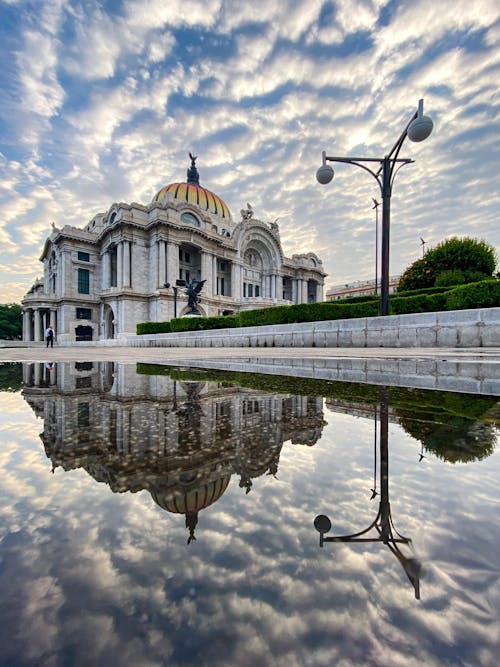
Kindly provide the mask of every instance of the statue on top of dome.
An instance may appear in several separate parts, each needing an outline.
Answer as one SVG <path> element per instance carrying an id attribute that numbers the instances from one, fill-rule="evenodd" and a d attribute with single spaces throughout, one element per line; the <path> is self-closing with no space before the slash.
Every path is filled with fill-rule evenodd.
<path id="1" fill-rule="evenodd" d="M 191 166 L 187 170 L 187 182 L 192 184 L 199 185 L 199 174 L 196 167 L 196 161 L 197 157 L 190 152 L 189 151 L 189 156 L 191 160 Z"/>

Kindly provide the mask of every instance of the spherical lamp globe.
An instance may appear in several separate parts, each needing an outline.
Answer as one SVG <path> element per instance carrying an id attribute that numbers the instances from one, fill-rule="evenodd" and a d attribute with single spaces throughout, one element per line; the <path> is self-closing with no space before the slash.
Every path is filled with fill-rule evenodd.
<path id="1" fill-rule="evenodd" d="M 433 127 L 433 122 L 430 117 L 425 115 L 421 115 L 414 119 L 408 128 L 407 134 L 410 140 L 414 142 L 419 142 L 424 140 L 431 134 Z"/>
<path id="2" fill-rule="evenodd" d="M 334 175 L 334 171 L 331 166 L 327 164 L 323 164 L 317 171 L 316 175 L 317 181 L 321 184 L 327 184 L 332 181 Z"/>
<path id="3" fill-rule="evenodd" d="M 332 525 L 330 520 L 327 516 L 323 515 L 317 515 L 314 521 L 314 526 L 318 532 L 322 534 L 326 533 L 330 531 Z"/>

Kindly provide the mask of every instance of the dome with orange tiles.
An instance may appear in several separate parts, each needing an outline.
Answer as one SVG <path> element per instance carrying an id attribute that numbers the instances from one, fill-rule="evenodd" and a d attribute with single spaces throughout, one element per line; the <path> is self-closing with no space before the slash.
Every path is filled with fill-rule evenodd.
<path id="1" fill-rule="evenodd" d="M 173 200 L 192 204 L 202 210 L 227 220 L 231 220 L 232 216 L 227 205 L 220 197 L 209 190 L 202 187 L 199 183 L 199 175 L 195 164 L 196 156 L 190 154 L 191 162 L 191 166 L 187 171 L 187 182 L 177 182 L 169 184 L 160 189 L 154 197 L 152 203 L 163 203 Z"/>

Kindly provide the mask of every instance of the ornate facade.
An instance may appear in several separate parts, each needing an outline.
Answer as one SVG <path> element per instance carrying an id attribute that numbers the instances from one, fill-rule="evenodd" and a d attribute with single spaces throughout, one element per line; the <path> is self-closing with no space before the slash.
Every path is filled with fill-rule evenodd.
<path id="1" fill-rule="evenodd" d="M 200 185 L 195 159 L 192 155 L 186 182 L 170 184 L 160 189 L 149 205 L 114 203 L 107 212 L 96 215 L 83 229 L 67 225 L 60 229 L 54 225 L 50 236 L 46 239 L 41 257 L 44 269 L 43 278 L 37 280 L 23 299 L 23 340 L 40 341 L 49 322 L 55 329 L 58 341 L 106 340 L 136 333 L 137 322 L 165 321 L 188 312 L 186 291 L 175 283 L 179 280 L 189 282 L 205 280 L 198 310 L 202 316 L 214 316 L 269 306 L 322 301 L 325 274 L 320 259 L 312 252 L 285 257 L 281 245 L 278 225 L 256 219 L 250 203 L 241 212 L 241 220 L 236 222 L 222 199 Z"/>

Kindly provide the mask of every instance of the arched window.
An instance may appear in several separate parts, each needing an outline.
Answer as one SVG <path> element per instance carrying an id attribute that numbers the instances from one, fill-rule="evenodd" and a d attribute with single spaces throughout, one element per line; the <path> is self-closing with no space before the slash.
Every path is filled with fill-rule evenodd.
<path id="1" fill-rule="evenodd" d="M 188 224 L 199 227 L 200 226 L 200 222 L 196 216 L 190 212 L 183 212 L 181 215 L 181 221 L 186 224 Z"/>

